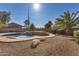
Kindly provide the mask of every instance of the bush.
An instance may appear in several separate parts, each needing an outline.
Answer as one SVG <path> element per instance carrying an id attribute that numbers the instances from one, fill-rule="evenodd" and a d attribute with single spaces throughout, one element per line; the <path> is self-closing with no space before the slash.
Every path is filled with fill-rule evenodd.
<path id="1" fill-rule="evenodd" d="M 74 36 L 76 39 L 76 41 L 79 45 L 79 29 L 78 31 L 74 31 Z"/>
<path id="2" fill-rule="evenodd" d="M 48 36 L 49 34 L 45 32 L 32 32 L 33 35 L 44 36 Z"/>

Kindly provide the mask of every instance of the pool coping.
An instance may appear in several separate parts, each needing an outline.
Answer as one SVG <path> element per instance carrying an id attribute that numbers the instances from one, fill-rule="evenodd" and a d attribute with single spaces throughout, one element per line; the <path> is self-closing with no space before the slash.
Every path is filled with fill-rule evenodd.
<path id="1" fill-rule="evenodd" d="M 11 33 L 1 33 L 0 36 L 0 42 L 8 43 L 12 42 L 16 42 L 29 41 L 35 39 L 44 39 L 52 37 L 56 36 L 55 35 L 51 33 L 47 33 L 50 35 L 46 36 L 36 36 L 29 38 L 13 38 L 15 39 L 4 37 L 6 36 L 1 36 L 7 34 L 13 34 Z"/>

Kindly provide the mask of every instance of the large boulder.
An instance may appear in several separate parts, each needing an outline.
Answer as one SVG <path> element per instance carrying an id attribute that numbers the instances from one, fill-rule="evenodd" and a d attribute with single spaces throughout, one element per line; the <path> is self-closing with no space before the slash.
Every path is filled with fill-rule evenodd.
<path id="1" fill-rule="evenodd" d="M 33 41 L 32 39 L 31 48 L 35 48 L 40 44 L 40 40 L 38 39 L 34 39 Z"/>

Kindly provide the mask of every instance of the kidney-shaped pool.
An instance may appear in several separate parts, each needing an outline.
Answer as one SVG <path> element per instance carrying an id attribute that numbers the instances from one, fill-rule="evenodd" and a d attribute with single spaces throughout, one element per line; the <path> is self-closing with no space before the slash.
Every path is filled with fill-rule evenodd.
<path id="1" fill-rule="evenodd" d="M 41 39 L 39 40 L 44 39 L 51 37 L 52 37 L 56 36 L 50 33 L 45 34 L 47 33 L 45 32 L 46 33 L 42 32 L 32 32 L 32 35 L 31 32 L 27 33 L 1 33 L 0 36 L 0 42 L 11 42 L 22 41 L 34 39 Z"/>
<path id="2" fill-rule="evenodd" d="M 25 34 L 5 34 L 7 35 L 2 35 L 4 36 L 17 38 L 31 38 L 35 35 Z"/>

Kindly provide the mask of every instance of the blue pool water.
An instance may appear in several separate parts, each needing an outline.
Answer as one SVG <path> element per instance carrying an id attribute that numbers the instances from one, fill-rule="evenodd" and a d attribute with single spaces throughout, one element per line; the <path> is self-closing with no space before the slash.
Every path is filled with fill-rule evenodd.
<path id="1" fill-rule="evenodd" d="M 27 35 L 21 34 L 15 34 L 17 35 L 13 35 L 17 38 L 30 38 L 34 36 L 30 35 L 25 34 Z"/>
<path id="2" fill-rule="evenodd" d="M 34 36 L 30 35 L 27 35 L 19 34 L 14 36 L 17 38 L 30 38 Z"/>
<path id="3" fill-rule="evenodd" d="M 28 34 L 30 35 L 26 34 L 18 34 L 14 33 L 16 34 L 12 34 L 2 35 L 5 36 L 12 36 L 16 38 L 30 38 L 34 36 L 32 35 Z"/>

